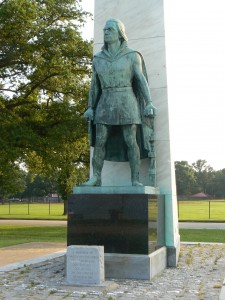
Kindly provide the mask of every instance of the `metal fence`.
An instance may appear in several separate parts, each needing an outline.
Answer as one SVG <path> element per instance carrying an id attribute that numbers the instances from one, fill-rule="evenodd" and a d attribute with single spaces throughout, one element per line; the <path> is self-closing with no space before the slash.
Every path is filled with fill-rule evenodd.
<path id="1" fill-rule="evenodd" d="M 32 197 L 34 198 L 20 199 L 13 199 L 5 201 L 0 202 L 0 217 L 15 216 L 13 217 L 19 216 L 24 217 L 28 216 L 39 217 L 44 216 L 42 217 L 49 216 L 62 216 L 64 208 L 64 204 L 62 200 L 60 198 L 44 197 Z"/>
<path id="2" fill-rule="evenodd" d="M 191 200 L 187 199 L 189 200 L 178 200 L 178 217 L 180 221 L 184 220 L 197 221 L 205 220 L 218 221 L 225 221 L 225 199 L 211 200 L 213 199 L 203 200 Z"/>
<path id="3" fill-rule="evenodd" d="M 39 218 L 48 218 L 48 216 L 52 216 L 55 218 L 62 218 L 64 209 L 64 202 L 60 199 L 44 198 L 46 199 L 35 197 L 35 198 L 23 199 L 24 200 L 17 199 L 0 202 L 0 218 Z M 180 221 L 204 221 L 204 220 L 225 222 L 225 199 L 219 200 L 182 200 L 178 199 L 178 217 Z M 152 216 L 152 207 L 150 213 Z"/>

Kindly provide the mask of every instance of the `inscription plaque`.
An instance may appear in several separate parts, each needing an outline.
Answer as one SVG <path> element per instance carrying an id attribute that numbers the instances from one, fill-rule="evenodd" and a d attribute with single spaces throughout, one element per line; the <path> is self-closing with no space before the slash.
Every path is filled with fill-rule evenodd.
<path id="1" fill-rule="evenodd" d="M 73 285 L 99 285 L 105 280 L 104 265 L 104 246 L 69 246 L 67 249 L 67 283 Z"/>

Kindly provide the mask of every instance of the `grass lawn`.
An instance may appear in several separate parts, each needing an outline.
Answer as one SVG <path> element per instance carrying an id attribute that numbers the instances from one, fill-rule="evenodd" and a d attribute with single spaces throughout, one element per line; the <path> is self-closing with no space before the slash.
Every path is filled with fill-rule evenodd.
<path id="1" fill-rule="evenodd" d="M 66 227 L 48 227 L 3 225 L 0 228 L 0 247 L 2 247 L 24 243 L 31 242 L 66 242 Z M 41 219 L 66 220 L 68 217 L 63 215 L 63 203 L 39 204 L 33 203 L 29 204 L 19 203 L 17 204 L 3 204 L 5 205 L 0 204 L 0 219 Z M 221 201 L 211 201 L 205 200 L 203 201 L 179 201 L 178 205 L 179 217 L 180 221 L 188 220 L 193 221 L 225 221 L 225 200 Z M 205 229 L 180 229 L 181 241 L 200 242 L 216 242 L 225 243 L 225 230 Z M 154 220 L 156 216 L 156 203 L 153 201 L 149 213 Z M 154 238 L 151 235 L 151 240 Z M 148 232 L 152 235 L 154 233 Z"/>
<path id="2" fill-rule="evenodd" d="M 186 242 L 208 242 L 221 243 L 225 243 L 225 230 L 215 229 L 180 229 L 179 232 L 181 237 L 181 241 Z"/>
<path id="3" fill-rule="evenodd" d="M 179 221 L 184 221 L 188 220 L 193 221 L 225 221 L 225 200 L 198 200 L 196 201 L 178 201 L 178 211 Z"/>
<path id="4" fill-rule="evenodd" d="M 26 203 L 15 203 L 11 204 L 6 204 L 0 205 L 0 219 L 39 219 L 60 220 L 66 220 L 67 216 L 63 215 L 63 210 L 64 208 L 63 203 L 50 203 L 52 204 L 44 203 L 39 203 L 41 204 L 33 203 L 28 204 Z"/>
<path id="5" fill-rule="evenodd" d="M 23 243 L 34 242 L 66 242 L 66 237 L 67 231 L 66 227 L 50 227 L 28 226 L 0 225 L 0 237 L 1 235 L 0 243 L 0 247 L 4 247 Z M 225 243 L 225 230 L 215 230 L 201 229 L 197 230 L 193 229 L 180 229 L 181 241 L 200 242 L 212 242 Z"/>
<path id="6" fill-rule="evenodd" d="M 21 226 L 5 225 L 1 225 L 0 228 L 0 247 L 4 247 L 9 246 L 25 243 L 34 242 L 66 242 L 67 228 L 62 226 L 54 227 L 50 226 L 46 227 L 32 226 Z"/>
<path id="7" fill-rule="evenodd" d="M 41 204 L 33 203 L 28 204 L 26 203 L 15 203 L 11 204 L 0 204 L 0 219 L 43 219 L 62 220 L 66 220 L 67 216 L 63 215 L 63 203 L 49 203 Z M 196 201 L 178 201 L 178 209 L 179 221 L 218 221 L 220 222 L 225 221 L 225 200 L 205 200 L 198 200 Z M 157 215 L 157 202 L 153 200 L 150 205 L 149 217 L 155 220 Z"/>

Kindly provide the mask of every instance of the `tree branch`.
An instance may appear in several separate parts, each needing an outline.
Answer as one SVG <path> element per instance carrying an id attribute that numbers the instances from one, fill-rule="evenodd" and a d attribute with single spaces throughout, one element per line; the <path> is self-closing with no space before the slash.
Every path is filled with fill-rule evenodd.
<path id="1" fill-rule="evenodd" d="M 30 91 L 29 91 L 25 94 L 23 98 L 25 99 L 28 98 L 29 95 L 39 86 L 44 82 L 50 78 L 61 74 L 59 73 L 53 73 L 49 75 L 45 77 L 45 78 L 38 82 L 34 85 L 31 87 Z"/>
<path id="2" fill-rule="evenodd" d="M 18 90 L 14 90 L 10 89 L 0 88 L 1 91 L 5 91 L 14 92 L 14 93 L 18 92 Z"/>

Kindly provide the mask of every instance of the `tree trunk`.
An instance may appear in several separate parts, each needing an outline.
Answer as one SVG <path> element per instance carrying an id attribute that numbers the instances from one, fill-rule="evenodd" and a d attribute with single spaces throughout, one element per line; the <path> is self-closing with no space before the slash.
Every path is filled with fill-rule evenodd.
<path id="1" fill-rule="evenodd" d="M 67 215 L 68 213 L 68 198 L 63 199 L 64 201 L 64 210 L 63 215 Z"/>

